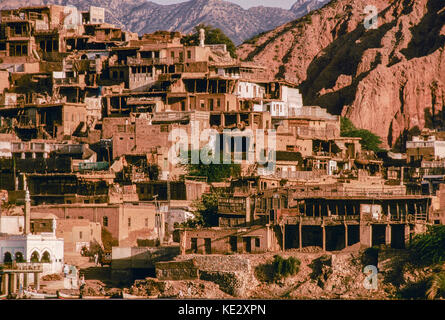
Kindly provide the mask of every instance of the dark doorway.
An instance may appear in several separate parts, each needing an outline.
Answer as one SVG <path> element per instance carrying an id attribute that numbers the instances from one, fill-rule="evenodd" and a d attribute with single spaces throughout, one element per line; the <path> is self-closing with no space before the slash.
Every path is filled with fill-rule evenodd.
<path id="1" fill-rule="evenodd" d="M 391 247 L 397 249 L 401 249 L 405 248 L 405 225 L 401 224 L 397 224 L 395 225 L 391 225 Z"/>
<path id="2" fill-rule="evenodd" d="M 286 225 L 285 230 L 285 249 L 299 248 L 299 229 L 298 225 Z"/>
<path id="3" fill-rule="evenodd" d="M 212 253 L 211 250 L 212 252 L 211 245 L 211 238 L 205 238 L 205 252 L 206 254 L 210 254 Z"/>
<path id="4" fill-rule="evenodd" d="M 334 251 L 341 250 L 345 248 L 345 229 L 344 225 L 339 225 L 337 226 L 333 226 L 325 227 L 326 229 L 326 250 L 329 251 Z"/>
<path id="5" fill-rule="evenodd" d="M 235 236 L 230 236 L 229 242 L 230 246 L 230 250 L 233 252 L 237 252 L 237 237 Z"/>
<path id="6" fill-rule="evenodd" d="M 302 226 L 302 245 L 303 247 L 314 246 L 322 247 L 322 228 L 318 226 Z"/>
<path id="7" fill-rule="evenodd" d="M 16 262 L 18 263 L 25 262 L 23 255 L 21 252 L 16 252 L 15 257 Z"/>
<path id="8" fill-rule="evenodd" d="M 386 236 L 386 225 L 378 225 L 374 224 L 373 226 L 372 224 L 372 246 L 378 246 L 384 244 L 385 244 Z"/>
<path id="9" fill-rule="evenodd" d="M 244 246 L 244 251 L 247 252 L 251 252 L 251 237 L 245 237 L 243 238 Z"/>
<path id="10" fill-rule="evenodd" d="M 360 242 L 360 226 L 358 225 L 347 225 L 348 231 L 348 246 L 351 246 L 359 242 Z"/>
<path id="11" fill-rule="evenodd" d="M 6 264 L 11 264 L 12 262 L 12 256 L 10 252 L 6 252 L 4 255 L 3 263 Z"/>
<path id="12" fill-rule="evenodd" d="M 191 238 L 191 252 L 193 253 L 197 253 L 198 251 L 197 238 Z"/>

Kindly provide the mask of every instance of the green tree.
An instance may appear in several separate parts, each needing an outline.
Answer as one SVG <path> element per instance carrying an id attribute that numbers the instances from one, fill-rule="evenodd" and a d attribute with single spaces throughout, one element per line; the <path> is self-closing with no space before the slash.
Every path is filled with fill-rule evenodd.
<path id="1" fill-rule="evenodd" d="M 426 293 L 428 299 L 445 298 L 445 264 L 442 265 L 442 270 L 434 275 L 431 280 L 431 284 L 429 288 Z"/>
<path id="2" fill-rule="evenodd" d="M 241 168 L 239 164 L 229 163 L 231 164 L 223 164 L 223 156 L 221 152 L 220 155 L 219 163 L 214 163 L 206 164 L 201 162 L 201 159 L 198 164 L 192 164 L 191 157 L 191 152 L 189 152 L 188 157 L 188 163 L 183 165 L 187 171 L 190 176 L 195 176 L 206 177 L 208 182 L 219 182 L 223 181 L 228 178 L 233 177 L 240 176 Z M 202 149 L 198 152 L 202 155 Z"/>
<path id="3" fill-rule="evenodd" d="M 111 232 L 109 231 L 104 227 L 102 227 L 101 233 L 102 241 L 104 248 L 104 249 L 108 251 L 112 249 L 113 246 L 118 246 L 118 240 L 112 236 Z"/>
<path id="4" fill-rule="evenodd" d="M 428 265 L 445 262 L 445 225 L 433 225 L 431 226 L 427 226 L 427 232 L 415 236 L 409 248 L 410 250 L 410 260 L 413 264 L 422 265 L 420 266 Z"/>
<path id="5" fill-rule="evenodd" d="M 360 142 L 363 148 L 367 150 L 371 150 L 377 152 L 381 150 L 379 146 L 382 142 L 380 138 L 376 135 L 370 131 L 365 129 L 357 129 L 354 125 L 349 119 L 342 117 L 341 120 L 341 136 L 346 137 L 358 137 L 362 138 Z"/>
<path id="6" fill-rule="evenodd" d="M 237 57 L 236 51 L 236 47 L 230 38 L 225 35 L 221 29 L 214 27 L 210 25 L 200 24 L 195 27 L 195 30 L 193 34 L 184 36 L 181 41 L 182 44 L 189 46 L 199 46 L 199 33 L 201 28 L 205 30 L 205 44 L 226 44 L 227 50 L 230 54 L 233 59 Z"/>
<path id="7" fill-rule="evenodd" d="M 221 196 L 221 192 L 215 190 L 211 193 L 207 193 L 203 194 L 200 200 L 197 200 L 192 203 L 192 206 L 194 210 L 195 218 L 182 223 L 182 227 L 194 228 L 199 227 L 210 227 L 218 225 L 218 200 Z"/>
<path id="8" fill-rule="evenodd" d="M 272 262 L 274 273 L 274 279 L 277 280 L 291 276 L 297 274 L 299 270 L 301 262 L 296 258 L 294 257 L 290 257 L 287 259 L 285 259 L 278 255 L 276 255 L 275 254 L 273 264 Z"/>

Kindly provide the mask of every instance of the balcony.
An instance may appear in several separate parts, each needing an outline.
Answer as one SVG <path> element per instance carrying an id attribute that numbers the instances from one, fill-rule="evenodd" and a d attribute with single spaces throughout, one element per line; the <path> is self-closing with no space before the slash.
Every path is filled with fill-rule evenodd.
<path id="1" fill-rule="evenodd" d="M 76 77 L 69 77 L 67 78 L 57 78 L 53 79 L 54 86 L 55 85 L 79 85 L 80 83 L 78 78 Z"/>
<path id="2" fill-rule="evenodd" d="M 22 271 L 43 272 L 43 265 L 40 263 L 31 263 L 33 262 L 27 263 L 29 262 L 22 263 L 18 263 L 14 262 L 9 264 L 5 264 L 1 267 L 0 268 L 0 272 L 17 271 Z"/>
<path id="3" fill-rule="evenodd" d="M 246 203 L 245 198 L 220 198 L 218 201 L 218 211 L 219 213 L 232 214 L 245 214 L 246 212 Z"/>
<path id="4" fill-rule="evenodd" d="M 170 58 L 172 57 L 164 58 L 139 58 L 127 57 L 127 65 L 158 65 L 165 64 L 169 65 L 177 63 L 184 63 L 183 59 L 177 58 Z M 122 64 L 124 64 L 123 62 L 122 60 Z"/>

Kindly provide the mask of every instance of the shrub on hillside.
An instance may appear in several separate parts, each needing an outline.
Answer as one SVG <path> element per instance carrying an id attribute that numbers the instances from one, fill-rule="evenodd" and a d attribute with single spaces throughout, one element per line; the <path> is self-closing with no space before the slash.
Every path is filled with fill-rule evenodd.
<path id="1" fill-rule="evenodd" d="M 428 226 L 427 232 L 420 234 L 416 235 L 413 239 L 412 243 L 409 247 L 410 251 L 410 259 L 413 264 L 424 266 L 444 262 L 445 260 L 445 225 L 434 225 L 432 226 Z"/>
<path id="2" fill-rule="evenodd" d="M 283 278 L 297 274 L 299 270 L 301 262 L 296 258 L 292 257 L 285 259 L 278 255 L 277 254 L 274 258 L 273 265 L 273 272 L 275 280 L 279 280 Z"/>

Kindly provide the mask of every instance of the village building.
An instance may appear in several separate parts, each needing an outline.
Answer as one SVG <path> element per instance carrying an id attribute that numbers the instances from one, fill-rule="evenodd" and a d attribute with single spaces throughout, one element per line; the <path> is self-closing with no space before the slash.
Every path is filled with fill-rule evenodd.
<path id="1" fill-rule="evenodd" d="M 5 264 L 15 261 L 18 263 L 24 262 L 37 263 L 42 263 L 43 269 L 43 274 L 49 274 L 58 273 L 62 271 L 64 255 L 64 243 L 63 239 L 57 237 L 56 233 L 57 225 L 56 219 L 51 219 L 50 227 L 45 229 L 50 232 L 39 232 L 31 233 L 31 204 L 29 192 L 26 193 L 25 203 L 23 233 L 18 235 L 4 235 L 0 237 L 0 263 Z"/>
<path id="2" fill-rule="evenodd" d="M 407 158 L 409 162 L 419 161 L 426 160 L 439 160 L 445 158 L 445 142 L 440 135 L 436 134 L 427 134 L 420 136 L 414 136 L 411 141 L 406 141 L 406 148 Z"/>
<path id="3" fill-rule="evenodd" d="M 137 239 L 152 239 L 156 237 L 156 209 L 154 203 L 139 203 L 134 204 L 130 203 L 120 204 L 93 204 L 70 204 L 48 205 L 35 206 L 31 209 L 36 212 L 47 212 L 56 215 L 60 220 L 83 219 L 90 221 L 92 223 L 99 223 L 101 227 L 105 228 L 111 233 L 112 237 L 118 241 L 119 245 L 137 245 Z"/>

